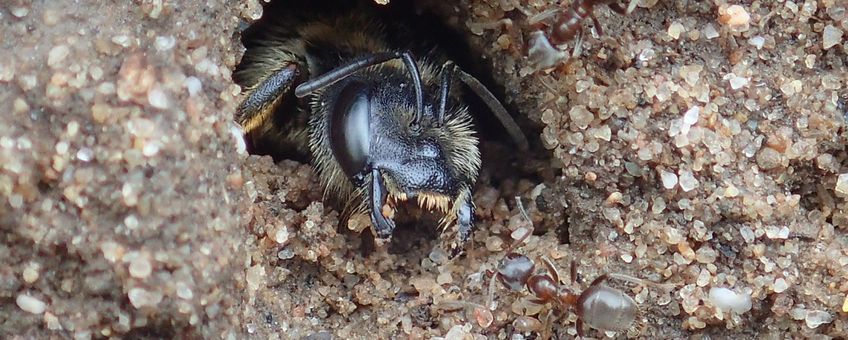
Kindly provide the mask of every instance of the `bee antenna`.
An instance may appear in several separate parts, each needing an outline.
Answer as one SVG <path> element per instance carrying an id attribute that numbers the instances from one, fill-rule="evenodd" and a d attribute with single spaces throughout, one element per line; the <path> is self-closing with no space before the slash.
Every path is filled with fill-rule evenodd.
<path id="1" fill-rule="evenodd" d="M 453 63 L 449 61 L 444 64 L 442 74 L 441 80 L 440 89 L 439 105 L 436 112 L 436 116 L 437 126 L 443 126 L 448 97 L 450 90 L 451 83 L 453 72 Z"/>
<path id="2" fill-rule="evenodd" d="M 466 84 L 488 107 L 506 130 L 521 151 L 525 151 L 529 149 L 529 144 L 527 139 L 513 118 L 509 114 L 506 109 L 490 90 L 477 79 L 471 75 L 463 71 L 454 65 L 452 65 L 453 73 L 457 74 L 462 82 Z"/>
<path id="3" fill-rule="evenodd" d="M 423 94 L 422 83 L 419 69 L 412 55 L 409 51 L 384 52 L 364 55 L 354 59 L 345 64 L 334 69 L 320 76 L 299 85 L 295 90 L 296 97 L 302 98 L 313 92 L 330 86 L 340 81 L 357 72 L 369 67 L 378 65 L 393 59 L 402 59 L 407 69 L 411 74 L 415 96 L 415 110 L 412 121 L 410 125 L 417 130 L 423 110 Z"/>

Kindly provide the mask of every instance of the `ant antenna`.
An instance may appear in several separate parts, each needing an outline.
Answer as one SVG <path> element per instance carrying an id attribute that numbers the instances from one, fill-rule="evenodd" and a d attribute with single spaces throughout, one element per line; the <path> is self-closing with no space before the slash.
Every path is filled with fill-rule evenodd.
<path id="1" fill-rule="evenodd" d="M 365 55 L 354 59 L 345 64 L 330 71 L 325 74 L 301 84 L 295 90 L 295 94 L 297 98 L 302 98 L 313 92 L 330 86 L 368 67 L 375 66 L 394 59 L 402 59 L 411 76 L 415 95 L 415 109 L 412 121 L 410 125 L 414 130 L 418 130 L 420 120 L 423 110 L 423 91 L 421 78 L 419 69 L 410 51 L 396 52 L 384 52 Z"/>
<path id="2" fill-rule="evenodd" d="M 527 239 L 532 234 L 534 230 L 534 226 L 529 216 L 524 207 L 520 196 L 516 196 L 515 199 L 518 208 L 524 220 L 528 226 L 528 230 L 520 238 L 516 240 L 507 248 L 505 252 L 505 256 L 510 253 Z"/>

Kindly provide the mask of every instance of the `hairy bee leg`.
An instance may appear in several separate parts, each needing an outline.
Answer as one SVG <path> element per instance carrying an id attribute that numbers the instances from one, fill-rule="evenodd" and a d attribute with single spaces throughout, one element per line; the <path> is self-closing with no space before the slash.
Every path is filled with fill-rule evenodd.
<path id="1" fill-rule="evenodd" d="M 461 201 L 456 203 L 460 205 L 456 209 L 456 221 L 458 228 L 456 240 L 456 244 L 454 244 L 450 252 L 450 257 L 452 258 L 458 256 L 463 250 L 465 245 L 470 237 L 473 230 L 473 224 L 474 208 L 470 193 L 466 193 Z"/>
<path id="2" fill-rule="evenodd" d="M 372 169 L 372 181 L 369 192 L 370 198 L 370 213 L 372 222 L 377 236 L 384 239 L 390 237 L 395 227 L 394 222 L 383 215 L 382 210 L 383 207 L 386 203 L 388 192 L 381 174 L 377 168 Z"/>
<path id="3" fill-rule="evenodd" d="M 300 73 L 297 64 L 291 63 L 286 66 L 273 73 L 253 88 L 248 95 L 237 108 L 235 119 L 247 133 L 260 126 L 273 115 L 274 110 L 279 104 L 285 93 L 289 91 Z"/>

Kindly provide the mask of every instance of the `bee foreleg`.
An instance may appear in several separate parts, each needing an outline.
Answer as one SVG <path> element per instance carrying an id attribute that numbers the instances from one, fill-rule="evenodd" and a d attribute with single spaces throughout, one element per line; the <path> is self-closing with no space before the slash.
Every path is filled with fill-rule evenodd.
<path id="1" fill-rule="evenodd" d="M 274 72 L 250 90 L 247 96 L 238 107 L 236 111 L 236 120 L 243 128 L 246 134 L 254 129 L 264 124 L 273 114 L 276 108 L 280 103 L 285 93 L 289 91 L 300 73 L 297 64 L 291 63 L 286 66 Z"/>
<path id="2" fill-rule="evenodd" d="M 372 174 L 371 184 L 369 193 L 370 197 L 370 215 L 377 237 L 387 239 L 392 233 L 395 227 L 394 222 L 382 214 L 382 208 L 386 203 L 388 192 L 384 181 L 379 169 L 375 168 L 371 170 Z"/>
<path id="3" fill-rule="evenodd" d="M 474 226 L 474 208 L 470 192 L 468 192 L 463 195 L 460 195 L 461 199 L 454 204 L 458 205 L 455 209 L 457 228 L 457 239 L 450 252 L 452 258 L 460 254 L 464 248 L 464 246 L 470 237 Z"/>

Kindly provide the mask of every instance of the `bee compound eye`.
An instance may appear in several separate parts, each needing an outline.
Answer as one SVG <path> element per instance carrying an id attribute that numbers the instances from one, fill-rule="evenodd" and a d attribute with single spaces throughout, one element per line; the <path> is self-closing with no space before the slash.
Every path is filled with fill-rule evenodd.
<path id="1" fill-rule="evenodd" d="M 329 127 L 329 142 L 333 155 L 345 173 L 350 178 L 355 178 L 364 172 L 369 161 L 370 149 L 370 130 L 371 98 L 370 93 L 363 83 L 354 82 L 345 86 L 339 94 L 334 107 L 330 111 Z"/>

